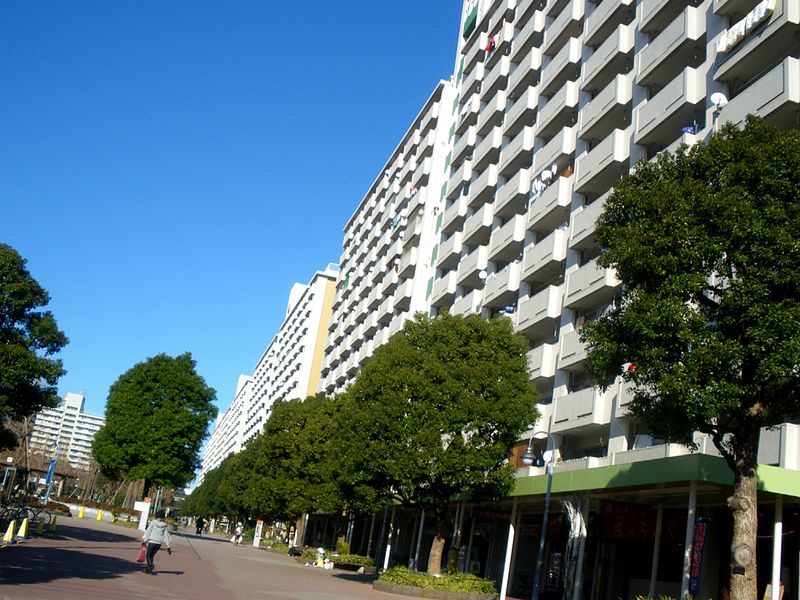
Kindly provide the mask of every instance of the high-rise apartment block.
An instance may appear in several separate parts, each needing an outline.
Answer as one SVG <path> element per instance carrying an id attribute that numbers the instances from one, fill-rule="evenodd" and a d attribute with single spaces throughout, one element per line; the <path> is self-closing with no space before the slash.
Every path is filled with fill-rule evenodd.
<path id="1" fill-rule="evenodd" d="M 70 467 L 80 469 L 88 469 L 92 458 L 91 449 L 94 436 L 105 423 L 105 418 L 83 412 L 84 400 L 83 394 L 67 393 L 60 405 L 52 409 L 44 409 L 35 415 L 32 424 L 30 438 L 30 448 L 48 458 L 54 458 L 67 461 Z"/>

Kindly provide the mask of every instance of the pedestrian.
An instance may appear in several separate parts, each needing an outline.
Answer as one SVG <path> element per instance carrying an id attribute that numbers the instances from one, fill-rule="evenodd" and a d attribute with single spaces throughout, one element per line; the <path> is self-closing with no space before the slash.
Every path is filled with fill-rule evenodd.
<path id="1" fill-rule="evenodd" d="M 236 546 L 240 544 L 242 540 L 243 530 L 242 522 L 238 522 L 236 526 L 234 531 L 234 535 L 231 541 L 233 542 L 234 546 Z"/>
<path id="2" fill-rule="evenodd" d="M 162 545 L 166 545 L 168 554 L 171 554 L 171 542 L 167 524 L 164 520 L 165 516 L 165 511 L 159 511 L 156 515 L 156 519 L 149 523 L 143 537 L 143 546 L 146 546 L 146 562 L 145 573 L 152 574 L 154 569 L 154 556 L 158 552 Z"/>
<path id="3" fill-rule="evenodd" d="M 196 533 L 197 537 L 202 535 L 205 523 L 203 517 L 197 517 L 196 522 Z"/>

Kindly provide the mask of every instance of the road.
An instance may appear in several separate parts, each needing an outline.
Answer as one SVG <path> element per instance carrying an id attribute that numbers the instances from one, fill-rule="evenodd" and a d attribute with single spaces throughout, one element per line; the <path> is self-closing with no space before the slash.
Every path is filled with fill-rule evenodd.
<path id="1" fill-rule="evenodd" d="M 142 565 L 134 561 L 140 546 L 140 532 L 107 523 L 71 518 L 62 518 L 54 535 L 29 539 L 26 543 L 0 549 L 0 600 L 149 600 L 153 598 L 168 600 L 406 600 L 407 597 L 373 590 L 369 579 L 362 575 L 307 567 L 288 556 L 246 546 L 233 547 L 229 541 L 210 537 L 198 538 L 187 533 L 173 535 L 173 553 L 159 552 L 155 560 L 157 575 L 144 574 Z"/>

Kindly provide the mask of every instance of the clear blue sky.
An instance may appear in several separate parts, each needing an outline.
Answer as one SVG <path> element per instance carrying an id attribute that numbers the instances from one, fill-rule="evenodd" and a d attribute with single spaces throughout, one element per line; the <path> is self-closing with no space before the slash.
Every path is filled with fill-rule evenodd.
<path id="1" fill-rule="evenodd" d="M 109 386 L 128 368 L 154 354 L 191 352 L 222 410 L 230 404 L 239 373 L 249 373 L 282 322 L 292 282 L 309 280 L 314 271 L 340 259 L 342 229 L 439 79 L 447 79 L 453 70 L 461 2 L 457 0 L 233 1 L 1 1 L 0 15 L 0 238 L 27 258 L 29 271 L 52 294 L 50 308 L 71 342 L 61 354 L 68 372 L 59 385 L 60 392 L 85 392 L 88 411 L 102 415 Z"/>

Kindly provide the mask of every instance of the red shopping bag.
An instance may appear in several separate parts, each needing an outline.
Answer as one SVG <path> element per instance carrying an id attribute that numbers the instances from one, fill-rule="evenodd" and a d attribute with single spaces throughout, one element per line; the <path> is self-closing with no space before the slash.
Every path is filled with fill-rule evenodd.
<path id="1" fill-rule="evenodd" d="M 145 562 L 146 550 L 144 546 L 142 546 L 139 551 L 136 560 L 136 562 L 141 563 Z"/>

